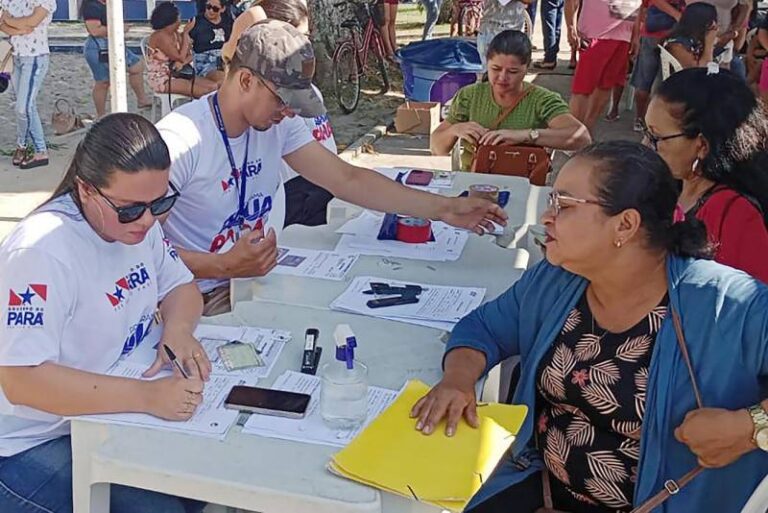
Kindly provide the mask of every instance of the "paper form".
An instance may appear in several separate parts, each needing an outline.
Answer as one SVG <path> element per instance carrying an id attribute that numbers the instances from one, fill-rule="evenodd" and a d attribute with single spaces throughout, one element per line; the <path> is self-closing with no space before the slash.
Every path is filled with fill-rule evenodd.
<path id="1" fill-rule="evenodd" d="M 340 281 L 344 279 L 349 271 L 359 258 L 359 254 L 353 252 L 344 254 L 335 252 L 283 247 L 278 248 L 277 266 L 271 271 L 273 274 L 305 277 Z"/>
<path id="2" fill-rule="evenodd" d="M 406 243 L 394 240 L 378 240 L 378 234 L 385 214 L 365 210 L 360 216 L 350 220 L 335 231 L 342 235 L 336 247 L 336 253 L 358 253 L 366 255 L 380 255 L 434 261 L 454 261 L 460 258 L 469 237 L 469 231 L 456 228 L 441 222 L 432 222 L 432 230 L 436 241 L 418 244 Z"/>
<path id="3" fill-rule="evenodd" d="M 165 430 L 188 433 L 217 438 L 223 438 L 229 428 L 237 419 L 238 411 L 226 409 L 223 404 L 232 387 L 245 382 L 239 378 L 214 375 L 206 382 L 203 397 L 203 401 L 198 407 L 194 415 L 189 420 L 181 422 L 164 420 L 145 413 L 124 413 L 81 416 L 81 419 L 142 427 L 147 427 Z M 137 379 L 141 379 L 146 366 L 124 361 L 120 361 L 108 371 L 108 375 Z M 154 379 L 158 379 L 172 375 L 171 371 L 161 371 Z"/>
<path id="4" fill-rule="evenodd" d="M 366 420 L 359 428 L 352 430 L 335 430 L 327 426 L 322 419 L 320 412 L 320 400 L 321 378 L 292 371 L 285 371 L 275 382 L 271 388 L 282 390 L 310 394 L 312 397 L 304 419 L 293 419 L 257 414 L 252 414 L 243 428 L 243 433 L 308 443 L 341 447 L 345 446 L 352 440 L 374 419 L 393 402 L 398 395 L 397 391 L 376 387 L 368 387 L 368 415 Z"/>
<path id="5" fill-rule="evenodd" d="M 480 288 L 444 286 L 388 280 L 382 277 L 362 276 L 354 279 L 345 292 L 331 303 L 331 309 L 407 322 L 416 320 L 421 321 L 448 323 L 455 323 L 480 305 L 485 295 L 486 289 Z M 369 308 L 366 302 L 379 296 L 363 294 L 363 291 L 370 290 L 370 282 L 382 282 L 397 286 L 403 286 L 407 284 L 421 285 L 424 290 L 419 296 L 419 302 L 414 304 L 400 305 L 375 309 Z"/>
<path id="6" fill-rule="evenodd" d="M 200 324 L 195 330 L 194 334 L 204 348 L 212 364 L 212 374 L 243 378 L 251 385 L 256 384 L 257 378 L 264 378 L 268 376 L 276 363 L 286 343 L 292 339 L 290 332 L 265 328 L 242 326 L 223 326 Z M 263 367 L 258 367 L 229 371 L 221 360 L 217 350 L 219 346 L 233 341 L 239 341 L 255 345 L 265 363 Z M 144 342 L 135 350 L 122 360 L 126 362 L 139 365 L 145 365 L 145 370 L 152 364 L 156 356 L 156 345 L 160 342 L 162 331 L 162 325 L 155 328 Z"/>

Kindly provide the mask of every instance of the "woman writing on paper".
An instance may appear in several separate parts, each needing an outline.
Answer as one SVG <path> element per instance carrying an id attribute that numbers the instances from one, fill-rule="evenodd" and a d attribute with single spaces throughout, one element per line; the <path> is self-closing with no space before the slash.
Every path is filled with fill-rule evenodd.
<path id="1" fill-rule="evenodd" d="M 203 383 L 212 369 L 201 345 L 192 335 L 202 310 L 202 300 L 192 276 L 164 237 L 156 217 L 170 210 L 179 194 L 169 182 L 170 155 L 155 126 L 138 115 L 114 114 L 94 124 L 76 150 L 71 166 L 50 200 L 22 220 L 0 246 L 0 289 L 8 300 L 0 325 L 0 511 L 7 513 L 38 511 L 72 512 L 72 474 L 68 416 L 139 411 L 170 420 L 188 420 L 202 400 Z M 151 381 L 103 375 L 121 356 L 136 348 L 150 331 L 159 300 L 164 324 L 161 344 L 172 349 L 190 377 L 176 375 Z M 200 512 L 202 504 L 150 491 L 112 485 L 111 506 L 112 513 Z M 144 374 L 153 378 L 165 363 L 159 350 L 156 361 Z"/>
<path id="2" fill-rule="evenodd" d="M 508 30 L 500 33 L 491 41 L 487 53 L 488 81 L 467 86 L 458 91 L 452 103 L 449 114 L 429 138 L 432 155 L 449 155 L 456 143 L 462 139 L 461 170 L 470 171 L 475 147 L 479 144 L 535 144 L 555 149 L 574 150 L 586 146 L 591 140 L 586 127 L 570 114 L 568 105 L 559 94 L 539 86 L 526 84 L 524 78 L 531 62 L 532 46 L 527 36 L 519 31 Z M 511 106 L 512 110 L 500 119 Z"/>
<path id="3" fill-rule="evenodd" d="M 768 376 L 768 287 L 742 272 L 700 258 L 713 254 L 702 222 L 686 219 L 676 204 L 680 189 L 664 161 L 650 149 L 631 142 L 608 142 L 591 146 L 570 160 L 558 174 L 543 221 L 547 229 L 546 260 L 528 271 L 505 294 L 477 309 L 458 323 L 446 348 L 443 380 L 412 408 L 418 430 L 430 435 L 447 416 L 446 433 L 452 435 L 463 415 L 470 425 L 478 426 L 474 384 L 501 360 L 519 354 L 522 370 L 512 403 L 528 405 L 529 414 L 515 441 L 512 456 L 497 467 L 468 505 L 467 511 L 532 513 L 544 504 L 543 490 L 550 490 L 555 509 L 572 513 L 630 512 L 668 487 L 682 489 L 667 499 L 664 511 L 738 513 L 768 468 L 768 402 L 758 382 Z M 699 464 L 708 469 L 687 484 L 682 478 Z M 694 383 L 704 404 L 700 407 Z"/>

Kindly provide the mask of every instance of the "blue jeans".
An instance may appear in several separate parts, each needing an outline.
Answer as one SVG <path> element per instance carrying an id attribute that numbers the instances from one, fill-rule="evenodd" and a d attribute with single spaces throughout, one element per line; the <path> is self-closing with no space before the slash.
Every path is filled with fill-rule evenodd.
<path id="1" fill-rule="evenodd" d="M 17 124 L 17 146 L 21 148 L 26 147 L 28 142 L 32 141 L 36 153 L 45 153 L 47 149 L 45 137 L 36 102 L 37 97 L 49 67 L 49 54 L 33 57 L 13 56 L 14 68 L 12 78 L 12 82 L 15 93 L 15 109 Z"/>
<path id="2" fill-rule="evenodd" d="M 562 21 L 564 10 L 564 0 L 541 0 L 541 15 L 542 29 L 544 41 L 544 49 L 545 53 L 544 58 L 544 62 L 556 62 L 560 47 L 561 31 Z"/>
<path id="3" fill-rule="evenodd" d="M 734 57 L 730 65 L 730 70 L 734 73 L 741 78 L 746 81 L 747 75 L 747 69 L 742 56 L 737 54 Z"/>
<path id="4" fill-rule="evenodd" d="M 442 2 L 444 0 L 421 0 L 421 1 L 425 8 L 426 12 L 426 20 L 423 33 L 423 40 L 431 39 L 433 31 L 438 19 Z"/>
<path id="5" fill-rule="evenodd" d="M 73 513 L 72 495 L 72 462 L 70 436 L 64 436 L 10 457 L 0 457 L 0 512 L 5 513 Z M 156 492 L 112 484 L 110 498 L 110 513 L 200 513 L 205 505 L 197 501 L 175 497 Z"/>

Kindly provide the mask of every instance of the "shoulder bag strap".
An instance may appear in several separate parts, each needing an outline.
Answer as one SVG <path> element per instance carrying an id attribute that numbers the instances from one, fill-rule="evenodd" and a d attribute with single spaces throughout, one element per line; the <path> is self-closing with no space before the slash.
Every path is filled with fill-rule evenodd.
<path id="1" fill-rule="evenodd" d="M 677 480 L 667 480 L 664 484 L 664 489 L 637 508 L 633 509 L 631 513 L 649 513 L 663 503 L 673 495 L 675 495 L 693 479 L 704 470 L 701 466 L 697 466 Z M 679 347 L 689 373 L 697 404 L 699 408 L 703 408 L 703 403 L 693 368 L 679 315 L 675 309 L 670 304 L 670 309 Z"/>
<path id="2" fill-rule="evenodd" d="M 500 114 L 488 128 L 490 131 L 497 130 L 499 126 L 503 121 L 519 104 L 527 95 L 530 90 L 530 87 L 526 87 L 523 92 L 513 103 L 513 104 L 502 110 Z"/>

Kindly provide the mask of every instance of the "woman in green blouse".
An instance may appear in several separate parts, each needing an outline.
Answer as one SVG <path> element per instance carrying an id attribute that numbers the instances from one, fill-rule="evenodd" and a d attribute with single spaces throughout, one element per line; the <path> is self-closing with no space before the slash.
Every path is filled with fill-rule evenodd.
<path id="1" fill-rule="evenodd" d="M 448 115 L 431 136 L 431 152 L 435 155 L 449 155 L 458 139 L 464 140 L 461 162 L 461 170 L 470 170 L 475 145 L 480 144 L 534 144 L 554 149 L 569 150 L 578 150 L 590 144 L 591 138 L 585 126 L 570 114 L 568 105 L 559 94 L 538 86 L 525 83 L 524 79 L 531 61 L 532 45 L 525 33 L 513 30 L 507 30 L 498 34 L 491 42 L 487 51 L 487 61 L 488 81 L 467 86 L 457 92 Z M 517 105 L 498 125 L 498 130 L 488 130 L 504 110 L 519 101 Z"/>

